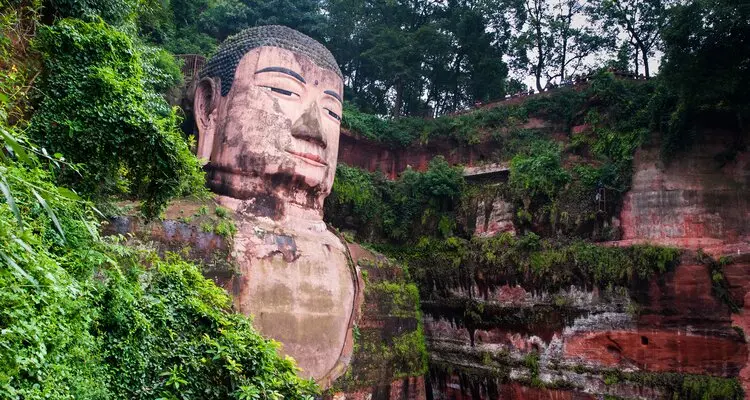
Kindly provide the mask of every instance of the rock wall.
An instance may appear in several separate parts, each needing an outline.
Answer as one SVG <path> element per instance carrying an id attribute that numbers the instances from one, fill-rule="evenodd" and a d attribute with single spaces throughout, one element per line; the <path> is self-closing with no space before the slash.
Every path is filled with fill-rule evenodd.
<path id="1" fill-rule="evenodd" d="M 379 171 L 390 178 L 395 179 L 397 175 L 409 166 L 420 171 L 426 170 L 431 159 L 436 156 L 441 155 L 452 164 L 470 165 L 490 159 L 493 149 L 492 143 L 487 143 L 472 145 L 465 145 L 453 139 L 445 138 L 434 140 L 429 143 L 407 147 L 393 147 L 364 138 L 354 133 L 342 129 L 340 138 L 338 162 L 375 172 Z"/>
<path id="2" fill-rule="evenodd" d="M 658 146 L 652 146 L 638 150 L 635 157 L 632 189 L 625 197 L 621 217 L 624 243 L 645 242 L 656 243 L 691 249 L 703 248 L 707 252 L 718 255 L 750 252 L 750 226 L 747 222 L 750 212 L 750 152 L 737 152 L 730 161 L 727 147 L 735 140 L 732 132 L 712 131 L 697 136 L 701 140 L 694 145 L 692 150 L 676 157 L 666 165 L 661 160 Z"/>
<path id="3" fill-rule="evenodd" d="M 593 288 L 573 287 L 557 293 L 543 293 L 521 282 L 501 280 L 452 289 L 449 296 L 423 299 L 426 335 L 430 357 L 429 389 L 434 399 L 593 399 L 610 398 L 643 399 L 711 399 L 742 398 L 742 389 L 750 395 L 750 367 L 745 333 L 750 329 L 750 225 L 746 222 L 750 213 L 748 179 L 750 175 L 750 154 L 742 151 L 727 158 L 727 145 L 733 141 L 733 133 L 717 131 L 708 135 L 689 152 L 674 159 L 668 166 L 661 162 L 658 142 L 638 150 L 635 158 L 632 190 L 626 194 L 620 217 L 623 240 L 604 245 L 622 246 L 649 243 L 683 248 L 681 263 L 674 271 L 621 288 Z M 503 231 L 504 214 L 509 214 L 501 204 L 482 216 L 483 202 L 476 222 L 476 234 L 486 236 Z"/>
<path id="4" fill-rule="evenodd" d="M 417 287 L 408 281 L 405 271 L 391 261 L 356 244 L 348 244 L 352 259 L 360 269 L 365 289 L 361 305 L 361 312 L 354 340 L 354 350 L 350 366 L 346 373 L 335 382 L 327 397 L 335 399 L 374 400 L 400 399 L 405 400 L 424 400 L 426 396 L 424 378 L 427 362 Z"/>
<path id="5" fill-rule="evenodd" d="M 538 293 L 519 285 L 499 285 L 486 296 L 472 297 L 470 306 L 459 299 L 468 299 L 468 293 L 456 290 L 449 298 L 424 300 L 425 327 L 431 366 L 429 381 L 435 398 L 452 398 L 455 394 L 476 399 L 583 398 L 600 398 L 605 395 L 621 398 L 686 398 L 685 381 L 696 382 L 703 392 L 713 390 L 709 386 L 728 387 L 729 396 L 736 392 L 736 382 L 728 378 L 737 377 L 747 362 L 748 350 L 743 334 L 732 328 L 732 318 L 729 308 L 713 295 L 708 266 L 692 263 L 693 254 L 685 254 L 682 265 L 659 279 L 609 291 L 573 289 L 556 293 Z M 479 287 L 471 291 L 480 294 Z"/>

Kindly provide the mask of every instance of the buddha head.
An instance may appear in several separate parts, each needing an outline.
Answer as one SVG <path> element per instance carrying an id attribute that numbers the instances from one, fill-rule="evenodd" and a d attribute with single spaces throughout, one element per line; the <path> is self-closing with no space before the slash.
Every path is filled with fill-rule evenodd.
<path id="1" fill-rule="evenodd" d="M 342 75 L 332 54 L 317 41 L 288 27 L 280 26 L 262 26 L 245 30 L 227 39 L 205 65 L 195 88 L 194 111 L 199 134 L 197 156 L 207 160 L 208 185 L 216 193 L 239 201 L 238 210 L 277 220 L 285 216 L 289 207 L 311 211 L 309 215 L 322 216 L 322 203 L 331 190 L 336 168 L 343 97 L 343 82 Z"/>

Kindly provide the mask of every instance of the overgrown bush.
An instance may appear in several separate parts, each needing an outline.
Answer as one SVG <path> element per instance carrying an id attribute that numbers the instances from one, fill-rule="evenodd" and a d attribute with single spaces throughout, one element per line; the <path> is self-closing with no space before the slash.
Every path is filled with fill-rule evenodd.
<path id="1" fill-rule="evenodd" d="M 204 179 L 198 162 L 178 129 L 178 116 L 156 92 L 174 82 L 177 70 L 164 53 L 157 51 L 141 52 L 125 34 L 100 21 L 88 23 L 77 20 L 64 20 L 42 30 L 37 39 L 37 47 L 44 57 L 44 73 L 38 87 L 42 97 L 31 122 L 32 136 L 51 153 L 63 153 L 71 162 L 83 164 L 80 174 L 66 169 L 60 176 L 60 181 L 99 201 L 111 195 L 128 195 L 143 200 L 142 210 L 147 217 L 155 217 L 169 200 L 178 195 L 199 191 L 203 186 Z"/>
<path id="2" fill-rule="evenodd" d="M 0 119 L 0 142 L 9 152 L 0 152 L 0 319 L 2 326 L 0 343 L 0 397 L 8 399 L 228 399 L 309 399 L 317 392 L 314 383 L 297 378 L 293 361 L 277 356 L 278 344 L 263 338 L 253 329 L 248 318 L 231 312 L 229 297 L 211 281 L 203 278 L 197 266 L 184 262 L 175 256 L 159 259 L 154 251 L 127 248 L 99 237 L 95 209 L 71 191 L 53 184 L 51 171 L 67 165 L 62 161 L 36 153 L 38 149 L 8 128 L 5 120 Z"/>
<path id="3" fill-rule="evenodd" d="M 414 240 L 424 233 L 428 233 L 446 237 L 451 235 L 457 230 L 453 211 L 458 206 L 465 184 L 460 169 L 450 166 L 443 157 L 435 157 L 430 163 L 427 171 L 419 172 L 407 168 L 396 181 L 389 181 L 381 174 L 374 174 L 343 164 L 338 165 L 333 189 L 325 204 L 325 219 L 341 229 L 356 229 L 360 238 L 368 240 L 388 239 L 401 242 Z"/>
<path id="4" fill-rule="evenodd" d="M 471 145 L 490 139 L 499 140 L 508 131 L 515 131 L 533 115 L 544 118 L 569 130 L 574 119 L 583 107 L 586 93 L 580 93 L 573 90 L 561 90 L 556 92 L 529 99 L 521 104 L 501 105 L 495 107 L 483 108 L 455 115 L 447 115 L 432 119 L 426 119 L 414 117 L 387 118 L 361 112 L 353 106 L 347 103 L 344 111 L 343 126 L 348 129 L 369 139 L 385 143 L 394 147 L 405 147 L 419 143 L 426 143 L 431 139 L 440 137 L 451 138 L 459 142 Z"/>
<path id="5" fill-rule="evenodd" d="M 423 294 L 430 295 L 436 288 L 438 293 L 452 285 L 469 286 L 478 280 L 495 285 L 522 283 L 526 286 L 539 289 L 556 290 L 575 285 L 586 287 L 629 286 L 637 282 L 646 280 L 654 275 L 666 273 L 679 263 L 680 252 L 676 249 L 649 245 L 639 245 L 621 248 L 601 246 L 581 241 L 563 243 L 541 238 L 533 233 L 518 237 L 505 233 L 492 238 L 475 238 L 468 240 L 453 237 L 442 240 L 423 236 L 415 246 L 398 248 L 383 248 L 409 265 L 411 273 L 418 281 Z"/>
<path id="6" fill-rule="evenodd" d="M 74 18 L 92 20 L 100 17 L 109 23 L 117 25 L 131 20 L 135 17 L 140 1 L 136 0 L 43 0 L 44 5 L 43 10 L 45 14 L 53 16 L 57 18 Z"/>
<path id="7" fill-rule="evenodd" d="M 528 152 L 519 154 L 513 157 L 510 164 L 510 186 L 521 197 L 525 198 L 529 203 L 536 198 L 546 202 L 554 200 L 563 187 L 570 179 L 568 172 L 562 167 L 560 147 L 557 143 L 546 141 L 539 141 L 532 145 Z M 528 208 L 529 204 L 524 204 Z"/>

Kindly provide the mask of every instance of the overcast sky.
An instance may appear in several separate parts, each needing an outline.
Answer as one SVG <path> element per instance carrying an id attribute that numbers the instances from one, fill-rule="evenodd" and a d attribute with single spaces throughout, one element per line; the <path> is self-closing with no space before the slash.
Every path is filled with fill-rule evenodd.
<path id="1" fill-rule="evenodd" d="M 601 65 L 609 59 L 615 57 L 615 54 L 610 54 L 603 53 L 590 56 L 585 59 L 583 65 L 577 73 L 579 74 L 586 73 L 594 66 Z M 662 53 L 657 50 L 654 56 L 649 58 L 649 70 L 651 76 L 656 75 L 659 69 Z M 511 71 L 512 76 L 522 80 L 529 88 L 536 88 L 535 79 L 534 75 L 528 75 L 515 71 Z M 590 25 L 589 20 L 583 15 L 579 14 L 573 17 L 572 27 L 576 28 L 585 27 Z M 619 33 L 618 38 L 620 43 L 628 40 L 628 34 L 624 31 Z M 639 73 L 643 75 L 643 66 L 639 64 Z M 546 81 L 543 76 L 542 82 L 542 86 L 546 85 Z M 631 70 L 632 68 L 632 60 L 631 62 Z M 506 57 L 506 62 L 508 61 Z"/>

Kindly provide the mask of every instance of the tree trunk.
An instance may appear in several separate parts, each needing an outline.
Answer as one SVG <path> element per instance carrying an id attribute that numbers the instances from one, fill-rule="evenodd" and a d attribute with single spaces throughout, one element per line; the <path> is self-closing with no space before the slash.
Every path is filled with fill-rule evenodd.
<path id="1" fill-rule="evenodd" d="M 645 76 L 648 79 L 650 77 L 649 73 L 648 58 L 647 51 L 645 47 L 641 46 L 641 50 L 643 55 L 644 68 L 644 72 Z"/>
<path id="2" fill-rule="evenodd" d="M 401 78 L 397 78 L 395 85 L 396 95 L 392 112 L 392 116 L 396 117 L 400 116 L 403 100 L 403 84 Z"/>

